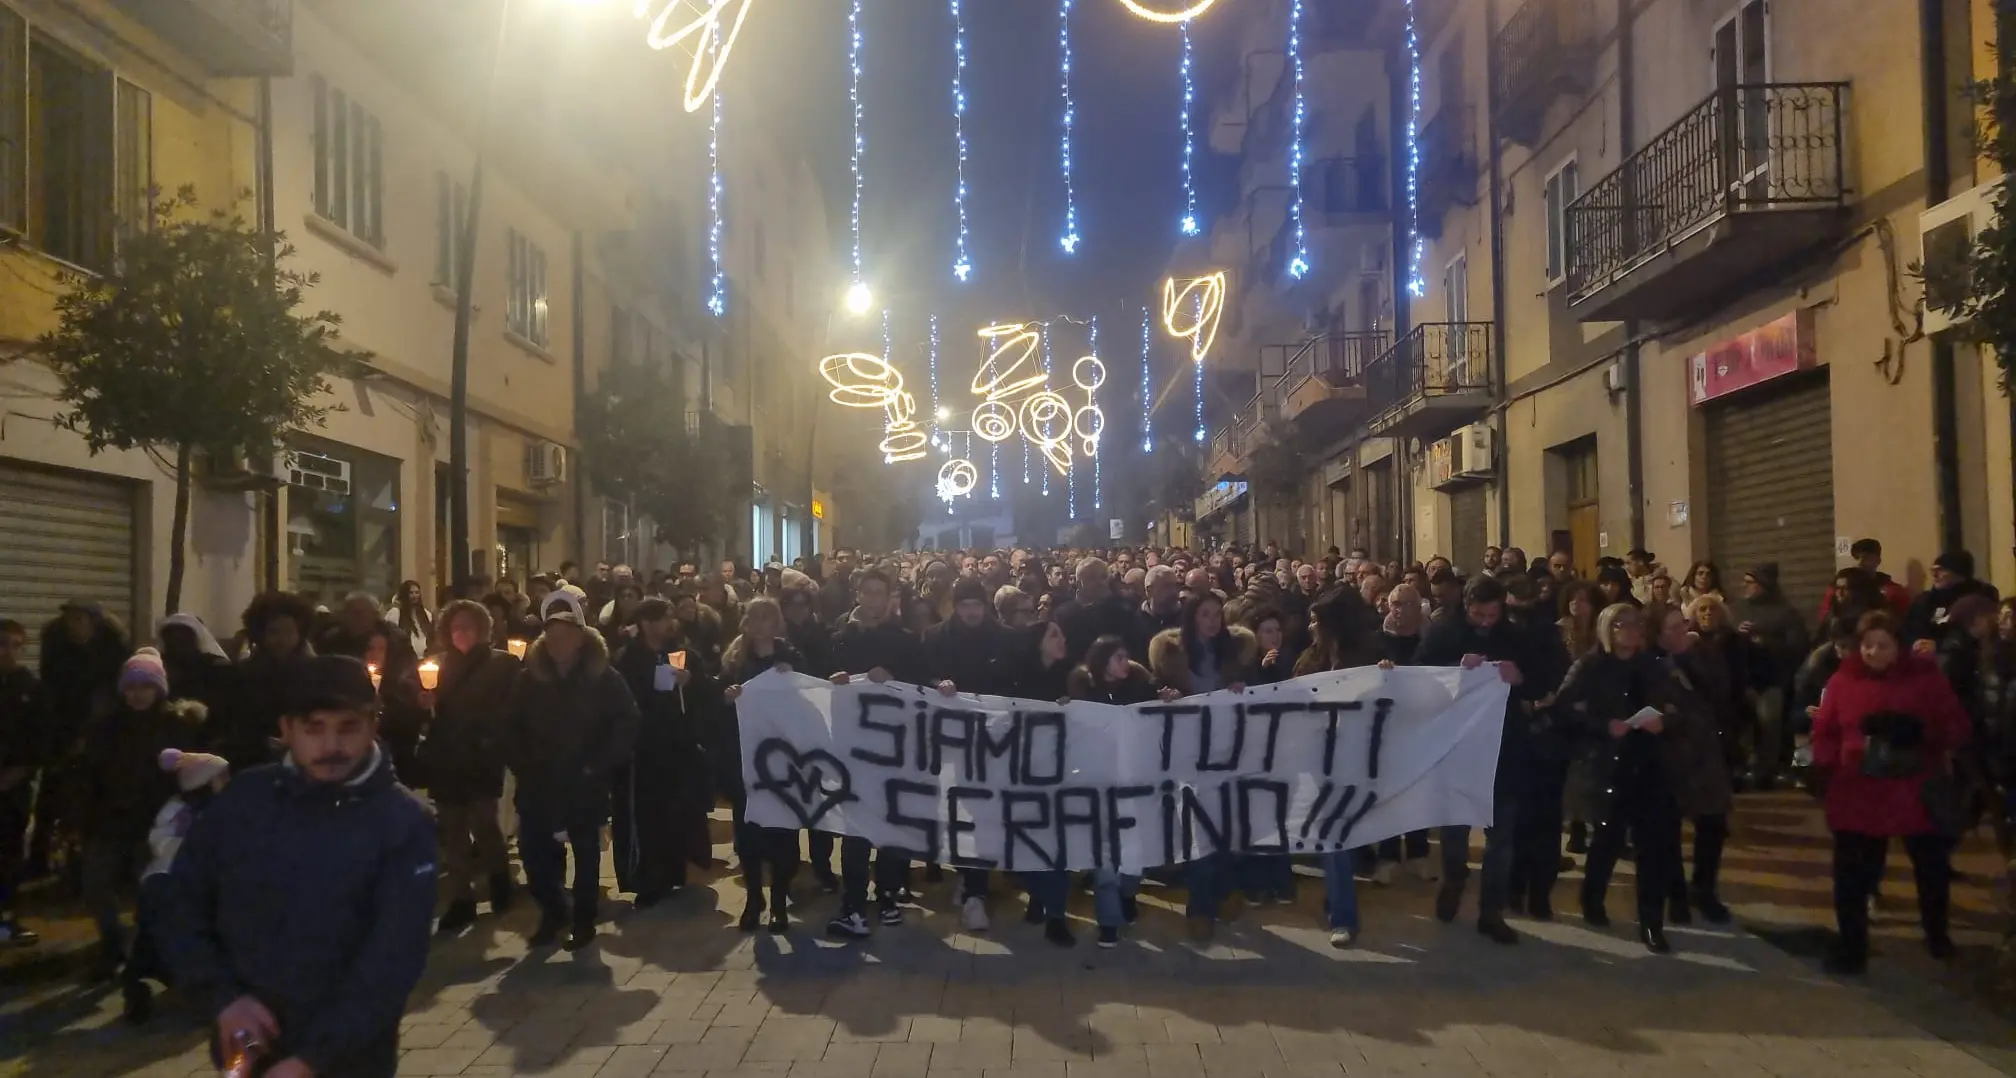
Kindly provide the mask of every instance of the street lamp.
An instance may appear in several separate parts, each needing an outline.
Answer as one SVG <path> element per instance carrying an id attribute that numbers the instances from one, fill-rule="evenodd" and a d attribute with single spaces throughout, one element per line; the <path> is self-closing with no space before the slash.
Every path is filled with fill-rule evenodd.
<path id="1" fill-rule="evenodd" d="M 858 316 L 867 314 L 873 305 L 874 297 L 871 289 L 865 282 L 855 281 L 846 291 L 844 297 L 844 306 L 849 313 Z"/>

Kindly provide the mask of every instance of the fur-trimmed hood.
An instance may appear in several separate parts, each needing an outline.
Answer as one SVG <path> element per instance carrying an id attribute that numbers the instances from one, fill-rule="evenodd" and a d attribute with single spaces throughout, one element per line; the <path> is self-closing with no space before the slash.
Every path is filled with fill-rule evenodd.
<path id="1" fill-rule="evenodd" d="M 1154 699 L 1156 694 L 1153 680 L 1147 668 L 1143 664 L 1129 660 L 1127 677 L 1119 683 L 1105 686 L 1095 685 L 1092 672 L 1081 664 L 1072 671 L 1067 682 L 1067 694 L 1070 699 L 1119 704 L 1141 703 Z"/>
<path id="2" fill-rule="evenodd" d="M 577 670 L 584 679 L 591 680 L 599 677 L 611 665 L 611 654 L 607 642 L 601 633 L 594 628 L 582 627 L 586 637 Z M 556 680 L 557 670 L 552 659 L 546 656 L 547 637 L 543 636 L 531 644 L 524 661 L 524 675 L 539 681 L 551 682 Z"/>
<path id="3" fill-rule="evenodd" d="M 1184 696 L 1193 695 L 1192 676 L 1180 629 L 1167 629 L 1158 633 L 1151 639 L 1148 650 L 1148 668 L 1156 685 L 1175 689 Z M 1257 666 L 1258 654 L 1257 636 L 1242 626 L 1228 624 L 1224 629 L 1232 637 L 1234 645 L 1232 660 L 1221 667 L 1219 674 L 1221 685 L 1249 682 Z"/>

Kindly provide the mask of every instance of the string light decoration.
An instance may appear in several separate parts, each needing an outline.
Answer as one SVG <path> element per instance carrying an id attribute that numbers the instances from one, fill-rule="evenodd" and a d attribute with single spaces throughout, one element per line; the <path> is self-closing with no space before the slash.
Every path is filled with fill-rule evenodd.
<path id="1" fill-rule="evenodd" d="M 852 0 L 849 17 L 850 56 L 849 96 L 851 107 L 853 131 L 851 166 L 853 186 L 851 214 L 853 289 L 866 290 L 866 283 L 863 268 L 861 229 L 864 182 L 862 159 L 865 146 L 864 131 L 864 112 L 860 90 L 862 69 L 861 62 L 863 47 L 862 22 L 863 0 Z"/>
<path id="2" fill-rule="evenodd" d="M 1104 362 L 1098 359 L 1098 316 L 1094 315 L 1090 320 L 1088 332 L 1088 350 L 1091 354 L 1080 359 L 1073 367 L 1073 382 L 1086 391 L 1087 404 L 1074 414 L 1073 433 L 1081 439 L 1084 455 L 1092 461 L 1092 473 L 1094 509 L 1101 507 L 1101 473 L 1098 449 L 1104 426 L 1104 415 L 1097 403 L 1097 392 L 1107 379 Z"/>
<path id="3" fill-rule="evenodd" d="M 948 503 L 958 498 L 969 496 L 978 484 L 979 477 L 977 468 L 967 459 L 955 459 L 946 462 L 939 471 L 937 482 L 937 496 Z"/>
<path id="4" fill-rule="evenodd" d="M 1422 108 L 1422 64 L 1414 0 L 1405 0 L 1405 40 L 1409 58 L 1409 108 L 1406 129 L 1406 183 L 1408 223 L 1411 233 L 1410 260 L 1407 285 L 1409 295 L 1418 298 L 1426 294 L 1426 284 L 1422 268 L 1426 255 L 1426 242 L 1419 226 L 1418 194 L 1420 167 L 1419 131 Z"/>
<path id="5" fill-rule="evenodd" d="M 693 62 L 685 80 L 683 104 L 686 113 L 696 112 L 717 89 L 730 53 L 756 0 L 637 0 L 632 13 L 638 19 L 649 17 L 654 4 L 662 4 L 652 22 L 646 37 L 647 44 L 654 50 L 670 49 L 698 35 L 691 49 Z M 672 20 L 683 12 L 690 12 L 697 6 L 700 10 L 685 23 L 673 27 Z"/>
<path id="6" fill-rule="evenodd" d="M 929 319 L 928 363 L 930 384 L 932 416 L 932 441 L 935 446 L 939 444 L 941 433 L 939 429 L 942 423 L 948 416 L 940 401 L 938 382 L 938 362 L 940 342 L 939 323 L 938 316 L 932 315 Z"/>
<path id="7" fill-rule="evenodd" d="M 710 223 L 709 240 L 712 275 L 710 294 L 707 304 L 708 310 L 717 317 L 725 316 L 727 306 L 727 287 L 722 250 L 724 227 L 723 203 L 724 195 L 720 163 L 720 132 L 722 124 L 722 93 L 717 90 L 712 96 L 713 107 L 710 123 L 709 157 L 710 165 L 709 196 Z M 710 35 L 710 40 L 719 48 L 720 40 Z"/>
<path id="8" fill-rule="evenodd" d="M 1123 6 L 1139 17 L 1156 23 L 1186 23 L 1202 15 L 1215 4 L 1217 0 L 1194 0 L 1188 5 L 1177 10 L 1165 10 L 1151 7 L 1142 0 L 1120 0 Z"/>
<path id="9" fill-rule="evenodd" d="M 1289 164 L 1291 185 L 1290 216 L 1294 227 L 1295 247 L 1286 268 L 1289 275 L 1299 280 L 1310 271 L 1304 216 L 1304 132 L 1306 121 L 1305 68 L 1301 45 L 1301 29 L 1304 0 L 1291 0 L 1287 50 L 1292 72 L 1294 90 Z"/>
<path id="10" fill-rule="evenodd" d="M 967 190 L 965 172 L 968 155 L 968 144 L 964 129 L 967 99 L 964 87 L 964 75 L 967 62 L 962 0 L 950 0 L 950 14 L 952 19 L 955 60 L 953 83 L 954 125 L 957 153 L 957 170 L 955 190 L 955 201 L 957 224 L 955 261 L 953 271 L 955 278 L 963 283 L 968 280 L 973 271 L 968 249 L 968 220 L 966 204 Z"/>
<path id="11" fill-rule="evenodd" d="M 1197 212 L 1197 198 L 1193 171 L 1195 144 L 1192 116 L 1194 110 L 1195 88 L 1193 73 L 1193 46 L 1187 19 L 1181 23 L 1181 64 L 1182 98 L 1180 128 L 1183 142 L 1181 168 L 1184 193 L 1185 212 L 1179 223 L 1180 233 L 1185 236 L 1197 236 L 1201 230 Z"/>
<path id="12" fill-rule="evenodd" d="M 1070 25 L 1073 0 L 1060 0 L 1059 35 L 1061 55 L 1060 74 L 1060 90 L 1062 106 L 1061 168 L 1065 191 L 1065 228 L 1059 243 L 1067 254 L 1075 254 L 1081 238 L 1078 232 L 1074 190 L 1073 135 L 1075 124 L 1075 107 L 1071 86 L 1073 52 Z"/>
<path id="13" fill-rule="evenodd" d="M 1227 285 L 1226 271 L 1218 271 L 1212 274 L 1179 282 L 1173 277 L 1165 280 L 1163 292 L 1163 320 L 1166 331 L 1172 336 L 1190 341 L 1193 366 L 1193 386 L 1195 405 L 1195 426 L 1192 437 L 1199 444 L 1205 441 L 1204 408 L 1204 361 L 1215 341 Z"/>
<path id="14" fill-rule="evenodd" d="M 1153 404 L 1150 363 L 1152 334 L 1150 312 L 1144 305 L 1141 310 L 1140 385 L 1141 403 L 1141 449 L 1144 454 L 1152 452 L 1152 426 Z"/>
<path id="15" fill-rule="evenodd" d="M 1048 380 L 1052 367 L 1052 343 L 1050 334 L 1045 332 L 1042 342 L 1042 368 L 1045 388 L 1047 388 Z M 1026 443 L 1024 449 L 1024 468 L 1023 481 L 1026 485 L 1030 480 L 1030 455 Z M 1048 471 L 1041 473 L 1041 493 L 1047 497 L 1050 492 Z"/>
<path id="16" fill-rule="evenodd" d="M 856 408 L 879 408 L 885 412 L 884 437 L 880 445 L 885 463 L 899 463 L 924 458 L 928 437 L 915 422 L 915 397 L 905 389 L 903 378 L 886 357 L 865 353 L 844 353 L 826 357 L 820 362 L 819 373 L 832 386 L 828 398 L 841 406 Z"/>

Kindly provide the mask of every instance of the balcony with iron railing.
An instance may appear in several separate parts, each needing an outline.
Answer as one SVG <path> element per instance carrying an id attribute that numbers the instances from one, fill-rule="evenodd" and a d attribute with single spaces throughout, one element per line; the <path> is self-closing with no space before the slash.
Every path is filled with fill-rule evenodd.
<path id="1" fill-rule="evenodd" d="M 291 76 L 293 69 L 292 44 L 293 0 L 113 0 L 116 5 L 140 23 L 205 66 L 209 74 L 219 77 Z"/>
<path id="2" fill-rule="evenodd" d="M 1302 188 L 1305 216 L 1312 227 L 1355 224 L 1386 217 L 1389 206 L 1385 157 L 1378 155 L 1328 157 L 1309 162 L 1304 168 Z"/>
<path id="3" fill-rule="evenodd" d="M 1683 319 L 1795 256 L 1836 239 L 1845 225 L 1847 197 L 1844 163 L 1845 83 L 1736 84 L 1716 91 L 1586 191 L 1566 211 L 1567 285 L 1570 308 L 1583 321 Z"/>
<path id="4" fill-rule="evenodd" d="M 1289 357 L 1283 374 L 1276 383 L 1282 420 L 1294 422 L 1298 430 L 1319 439 L 1344 432 L 1345 427 L 1365 417 L 1368 394 L 1362 378 L 1375 359 L 1386 352 L 1391 344 L 1391 335 L 1381 330 L 1321 335 L 1306 342 Z"/>
<path id="5" fill-rule="evenodd" d="M 1432 439 L 1483 416 L 1492 406 L 1492 374 L 1496 357 L 1493 327 L 1489 322 L 1421 323 L 1369 364 L 1362 377 L 1371 419 L 1368 427 L 1376 434 Z"/>
<path id="6" fill-rule="evenodd" d="M 1442 107 L 1422 128 L 1418 142 L 1419 166 L 1418 186 L 1418 228 L 1428 238 L 1440 238 L 1444 216 L 1457 205 L 1474 205 L 1477 200 L 1478 168 L 1474 136 L 1474 111 L 1468 105 L 1450 104 Z"/>
<path id="7" fill-rule="evenodd" d="M 1559 95 L 1585 93 L 1593 82 L 1596 34 L 1594 0 L 1527 0 L 1494 35 L 1495 129 L 1513 142 L 1530 146 L 1539 138 L 1546 111 Z"/>

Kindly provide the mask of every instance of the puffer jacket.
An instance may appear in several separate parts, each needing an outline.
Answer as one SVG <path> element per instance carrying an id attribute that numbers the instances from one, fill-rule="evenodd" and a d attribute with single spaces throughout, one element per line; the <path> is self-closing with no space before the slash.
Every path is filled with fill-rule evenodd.
<path id="1" fill-rule="evenodd" d="M 432 815 L 395 777 L 383 750 L 376 747 L 362 774 L 340 786 L 312 782 L 289 764 L 266 765 L 237 776 L 196 819 L 160 888 L 163 931 L 156 934 L 180 992 L 212 1018 L 238 997 L 250 994 L 271 1011 L 281 1031 L 269 1054 L 274 1058 L 300 1057 L 319 1075 L 349 1078 L 391 1078 L 397 1067 L 399 1024 L 428 956 L 436 883 L 436 845 Z"/>
<path id="2" fill-rule="evenodd" d="M 174 775 L 161 769 L 158 760 L 163 749 L 193 749 L 202 744 L 206 710 L 196 701 L 159 702 L 147 711 L 135 712 L 122 703 L 116 710 L 93 721 L 87 729 L 77 771 L 76 820 L 80 833 L 90 842 L 138 844 L 145 841 L 157 812 L 178 790 Z"/>
<path id="3" fill-rule="evenodd" d="M 504 750 L 521 664 L 510 652 L 491 649 L 486 642 L 465 655 L 451 650 L 437 658 L 441 668 L 432 717 L 418 751 L 420 770 L 434 799 L 447 803 L 466 803 L 503 796 Z"/>
<path id="4" fill-rule="evenodd" d="M 571 671 L 561 674 L 548 650 L 551 637 L 544 637 L 530 648 L 515 683 L 515 697 L 505 725 L 505 760 L 518 779 L 518 800 L 540 807 L 551 820 L 601 819 L 607 811 L 610 776 L 617 766 L 630 759 L 639 733 L 640 713 L 620 673 L 613 668 L 608 647 L 598 632 L 584 628 L 585 641 Z"/>
<path id="5" fill-rule="evenodd" d="M 1660 659 L 1650 688 L 1651 703 L 1662 711 L 1662 732 L 1657 736 L 1668 787 L 1681 814 L 1690 817 L 1725 814 L 1733 808 L 1733 781 L 1724 755 L 1720 713 L 1713 698 L 1704 690 L 1692 668 L 1692 651 Z"/>
<path id="6" fill-rule="evenodd" d="M 1971 721 L 1932 658 L 1904 653 L 1886 671 L 1872 671 L 1856 653 L 1846 656 L 1823 694 L 1810 742 L 1814 768 L 1826 774 L 1826 814 L 1830 830 L 1885 837 L 1932 833 L 1935 829 L 1921 799 L 1925 780 L 1950 768 L 1952 753 L 1968 743 Z M 1902 713 L 1917 717 L 1923 727 L 1923 766 L 1918 774 L 1905 778 L 1872 777 L 1860 774 L 1868 739 L 1863 730 L 1864 720 L 1879 713 Z"/>
<path id="7" fill-rule="evenodd" d="M 1169 629 L 1158 633 L 1151 639 L 1148 649 L 1148 668 L 1155 683 L 1160 686 L 1174 689 L 1183 696 L 1194 695 L 1194 682 L 1189 656 L 1184 645 L 1181 629 Z M 1258 669 L 1258 641 L 1252 632 L 1241 626 L 1227 624 L 1224 631 L 1232 637 L 1232 657 L 1220 666 L 1217 676 L 1221 687 L 1251 683 Z"/>

